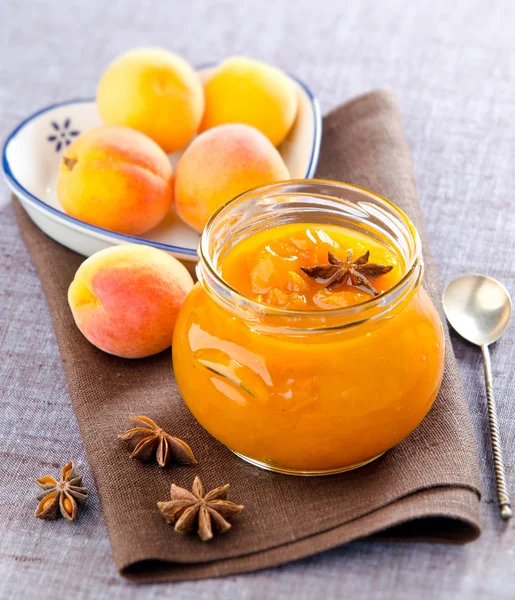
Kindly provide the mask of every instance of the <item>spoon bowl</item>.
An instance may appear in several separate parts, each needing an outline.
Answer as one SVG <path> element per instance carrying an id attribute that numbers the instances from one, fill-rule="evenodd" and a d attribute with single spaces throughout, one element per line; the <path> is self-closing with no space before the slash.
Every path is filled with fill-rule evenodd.
<path id="1" fill-rule="evenodd" d="M 481 275 L 466 275 L 455 279 L 446 287 L 443 297 L 444 309 L 448 320 L 454 329 L 464 338 L 474 344 L 481 346 L 492 343 L 499 339 L 508 325 L 511 315 L 512 306 L 510 296 L 505 286 L 495 279 Z"/>

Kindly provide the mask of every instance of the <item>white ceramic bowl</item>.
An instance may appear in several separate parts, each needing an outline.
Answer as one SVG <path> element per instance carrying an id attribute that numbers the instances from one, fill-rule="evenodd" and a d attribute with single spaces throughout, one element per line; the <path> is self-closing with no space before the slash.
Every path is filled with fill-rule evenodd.
<path id="1" fill-rule="evenodd" d="M 8 137 L 3 148 L 3 169 L 8 185 L 20 200 L 29 216 L 39 228 L 52 238 L 67 247 L 87 257 L 100 249 L 123 243 L 141 243 L 165 250 L 181 260 L 196 261 L 199 235 L 177 218 L 173 210 L 157 227 L 140 237 L 121 234 L 86 223 L 64 213 L 56 195 L 56 181 L 62 152 L 79 133 L 101 124 L 94 99 L 85 99 L 59 103 L 42 109 L 21 122 Z M 286 140 L 278 148 L 289 170 L 291 178 L 312 178 L 317 165 L 321 136 L 321 118 L 317 100 L 307 86 L 299 80 L 293 77 L 298 89 L 299 99 L 299 112 L 295 123 Z M 202 79 L 208 77 L 212 67 L 198 69 Z M 181 152 L 169 156 L 172 164 L 176 164 Z"/>

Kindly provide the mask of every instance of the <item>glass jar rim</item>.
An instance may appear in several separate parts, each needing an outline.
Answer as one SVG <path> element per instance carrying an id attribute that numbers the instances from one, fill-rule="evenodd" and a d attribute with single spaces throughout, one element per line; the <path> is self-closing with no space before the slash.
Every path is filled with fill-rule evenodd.
<path id="1" fill-rule="evenodd" d="M 311 319 L 322 316 L 326 318 L 358 315 L 368 310 L 383 306 L 388 307 L 394 298 L 403 292 L 407 288 L 411 289 L 410 282 L 421 281 L 423 265 L 420 236 L 410 218 L 393 202 L 371 190 L 353 184 L 323 179 L 291 179 L 251 189 L 237 196 L 222 206 L 211 216 L 202 233 L 198 249 L 199 261 L 197 268 L 198 279 L 203 286 L 205 282 L 212 288 L 216 285 L 224 301 L 231 305 L 238 305 L 243 308 L 250 309 L 263 316 L 272 316 L 293 317 L 297 319 Z M 267 196 L 271 197 L 295 193 L 290 190 L 292 186 L 302 187 L 302 195 L 318 197 L 322 195 L 308 189 L 322 186 L 337 190 L 348 190 L 365 195 L 388 208 L 410 233 L 413 244 L 413 255 L 402 277 L 391 288 L 380 294 L 364 301 L 350 306 L 331 309 L 295 309 L 269 305 L 251 298 L 234 288 L 225 281 L 213 261 L 209 251 L 212 233 L 218 222 L 226 216 L 235 206 L 251 199 Z"/>

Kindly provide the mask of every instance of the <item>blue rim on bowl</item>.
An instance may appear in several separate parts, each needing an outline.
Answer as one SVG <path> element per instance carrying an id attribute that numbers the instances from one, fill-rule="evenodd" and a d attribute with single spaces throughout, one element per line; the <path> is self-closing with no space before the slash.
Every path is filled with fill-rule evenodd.
<path id="1" fill-rule="evenodd" d="M 116 239 L 124 243 L 135 243 L 142 244 L 166 251 L 189 256 L 196 256 L 197 250 L 149 240 L 141 237 L 126 235 L 93 225 L 69 215 L 49 205 L 28 191 L 18 180 L 13 173 L 7 158 L 7 152 L 9 144 L 22 129 L 34 119 L 54 109 L 73 104 L 82 104 L 95 102 L 94 98 L 81 98 L 52 104 L 37 111 L 20 122 L 8 136 L 3 145 L 2 154 L 2 165 L 5 178 L 10 186 L 41 211 L 47 212 L 80 228 Z M 287 74 L 301 87 L 309 98 L 313 115 L 314 129 L 313 143 L 307 171 L 305 178 L 311 178 L 314 174 L 318 161 L 320 149 L 322 126 L 321 115 L 318 101 L 308 86 L 302 80 L 291 74 Z M 214 65 L 201 65 L 198 69 L 208 68 Z"/>

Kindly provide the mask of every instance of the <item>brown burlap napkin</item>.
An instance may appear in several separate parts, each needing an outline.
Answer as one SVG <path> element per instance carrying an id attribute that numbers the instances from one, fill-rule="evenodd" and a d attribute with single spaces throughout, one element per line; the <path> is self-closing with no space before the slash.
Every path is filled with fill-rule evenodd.
<path id="1" fill-rule="evenodd" d="M 129 361 L 104 354 L 88 343 L 75 326 L 66 299 L 68 285 L 83 258 L 50 240 L 34 226 L 16 201 L 15 205 L 20 228 L 47 297 L 67 378 L 70 395 L 99 492 L 116 565 L 123 575 L 142 581 L 195 579 L 243 572 L 288 562 L 362 537 L 388 530 L 389 537 L 414 538 L 466 542 L 479 536 L 479 481 L 474 439 L 460 378 L 448 336 L 445 376 L 436 403 L 421 426 L 401 444 L 370 465 L 343 475 L 317 478 L 301 478 L 268 473 L 244 463 L 207 434 L 191 416 L 181 400 L 173 377 L 170 351 L 148 359 Z M 414 221 L 426 243 L 414 181 L 412 165 L 395 96 L 382 90 L 357 98 L 325 116 L 318 177 L 341 180 L 367 187 L 398 203 Z M 168 499 L 171 481 L 188 488 L 198 473 L 208 488 L 231 482 L 230 499 L 246 505 L 231 531 L 205 544 L 195 536 L 183 537 L 175 534 L 156 509 L 156 501 Z M 199 461 L 198 466 L 161 468 L 129 459 L 126 447 L 116 436 L 128 427 L 128 415 L 145 414 L 191 444 Z M 426 244 L 426 288 L 440 308 L 438 277 Z"/>

